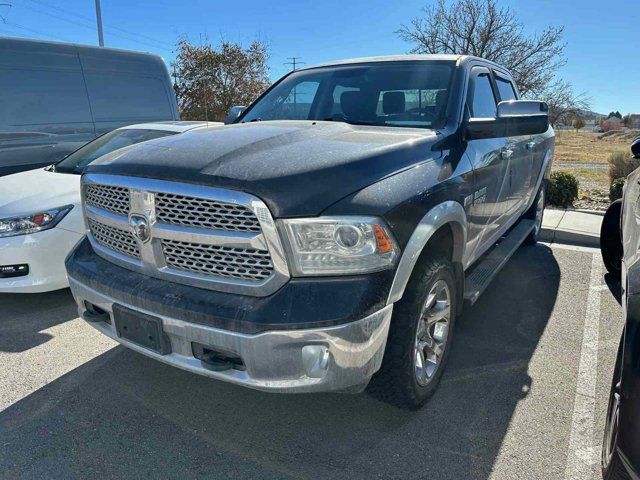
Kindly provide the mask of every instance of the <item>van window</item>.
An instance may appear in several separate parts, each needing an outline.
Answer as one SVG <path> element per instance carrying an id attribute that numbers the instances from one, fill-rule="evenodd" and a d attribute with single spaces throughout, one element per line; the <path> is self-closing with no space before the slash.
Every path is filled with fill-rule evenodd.
<path id="1" fill-rule="evenodd" d="M 95 122 L 106 121 L 148 121 L 171 120 L 173 116 L 171 107 L 164 83 L 159 78 L 117 74 L 105 72 L 97 73 L 89 73 L 85 72 L 85 76 Z"/>
<path id="2" fill-rule="evenodd" d="M 23 125 L 79 123 L 92 121 L 91 114 L 81 71 L 57 70 L 16 69 L 3 67 L 0 70 L 0 95 L 2 106 L 0 110 L 0 124 L 16 126 Z"/>

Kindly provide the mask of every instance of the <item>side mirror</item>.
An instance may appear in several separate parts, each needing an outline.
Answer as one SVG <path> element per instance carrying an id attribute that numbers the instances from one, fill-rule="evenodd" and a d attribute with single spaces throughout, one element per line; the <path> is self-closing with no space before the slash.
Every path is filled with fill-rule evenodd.
<path id="1" fill-rule="evenodd" d="M 548 107 L 546 103 L 537 101 L 514 100 L 500 102 L 498 105 L 496 118 L 470 118 L 465 126 L 467 140 L 542 134 L 549 128 Z"/>
<path id="2" fill-rule="evenodd" d="M 230 124 L 235 122 L 245 109 L 247 107 L 243 106 L 233 106 L 230 110 L 225 118 L 224 123 L 226 124 Z"/>
<path id="3" fill-rule="evenodd" d="M 637 136 L 632 143 L 631 148 L 632 153 L 635 158 L 640 158 L 640 136 Z"/>

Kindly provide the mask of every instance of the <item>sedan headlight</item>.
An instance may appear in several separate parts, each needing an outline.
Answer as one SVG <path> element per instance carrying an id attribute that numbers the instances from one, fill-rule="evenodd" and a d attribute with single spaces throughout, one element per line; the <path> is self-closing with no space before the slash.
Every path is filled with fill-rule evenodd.
<path id="1" fill-rule="evenodd" d="M 348 275 L 369 273 L 392 267 L 398 255 L 398 248 L 387 227 L 381 219 L 373 217 L 320 217 L 318 218 L 281 220 L 281 224 L 286 234 L 292 274 L 299 276 L 324 275 Z"/>
<path id="2" fill-rule="evenodd" d="M 9 218 L 0 218 L 0 238 L 34 233 L 55 227 L 73 207 L 73 205 L 68 205 L 62 207 L 46 210 L 29 215 L 18 216 Z"/>

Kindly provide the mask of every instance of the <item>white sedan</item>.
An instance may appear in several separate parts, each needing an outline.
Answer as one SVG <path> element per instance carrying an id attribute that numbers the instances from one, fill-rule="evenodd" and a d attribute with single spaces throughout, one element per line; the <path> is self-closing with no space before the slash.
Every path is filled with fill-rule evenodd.
<path id="1" fill-rule="evenodd" d="M 80 176 L 84 168 L 95 159 L 112 151 L 144 141 L 205 127 L 206 122 L 182 122 L 178 121 L 132 125 L 114 130 L 88 143 L 58 163 L 49 167 L 0 177 L 0 293 L 36 293 L 60 289 L 69 286 L 63 261 L 66 256 L 86 233 L 80 206 Z"/>

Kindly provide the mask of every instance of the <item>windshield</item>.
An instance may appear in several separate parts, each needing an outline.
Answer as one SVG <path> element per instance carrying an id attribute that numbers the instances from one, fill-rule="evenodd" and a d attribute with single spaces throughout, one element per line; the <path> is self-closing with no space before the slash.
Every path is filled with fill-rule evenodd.
<path id="1" fill-rule="evenodd" d="M 449 88 L 454 64 L 450 62 L 404 62 L 341 66 L 311 69 L 292 73 L 277 84 L 245 112 L 239 122 L 275 120 L 308 120 L 341 121 L 354 124 L 407 127 L 437 128 L 443 123 L 448 99 Z"/>
<path id="2" fill-rule="evenodd" d="M 81 174 L 84 168 L 90 163 L 99 157 L 115 150 L 149 140 L 175 134 L 175 132 L 161 130 L 141 129 L 125 129 L 123 130 L 115 130 L 101 136 L 85 145 L 71 154 L 55 165 L 55 172 Z"/>

